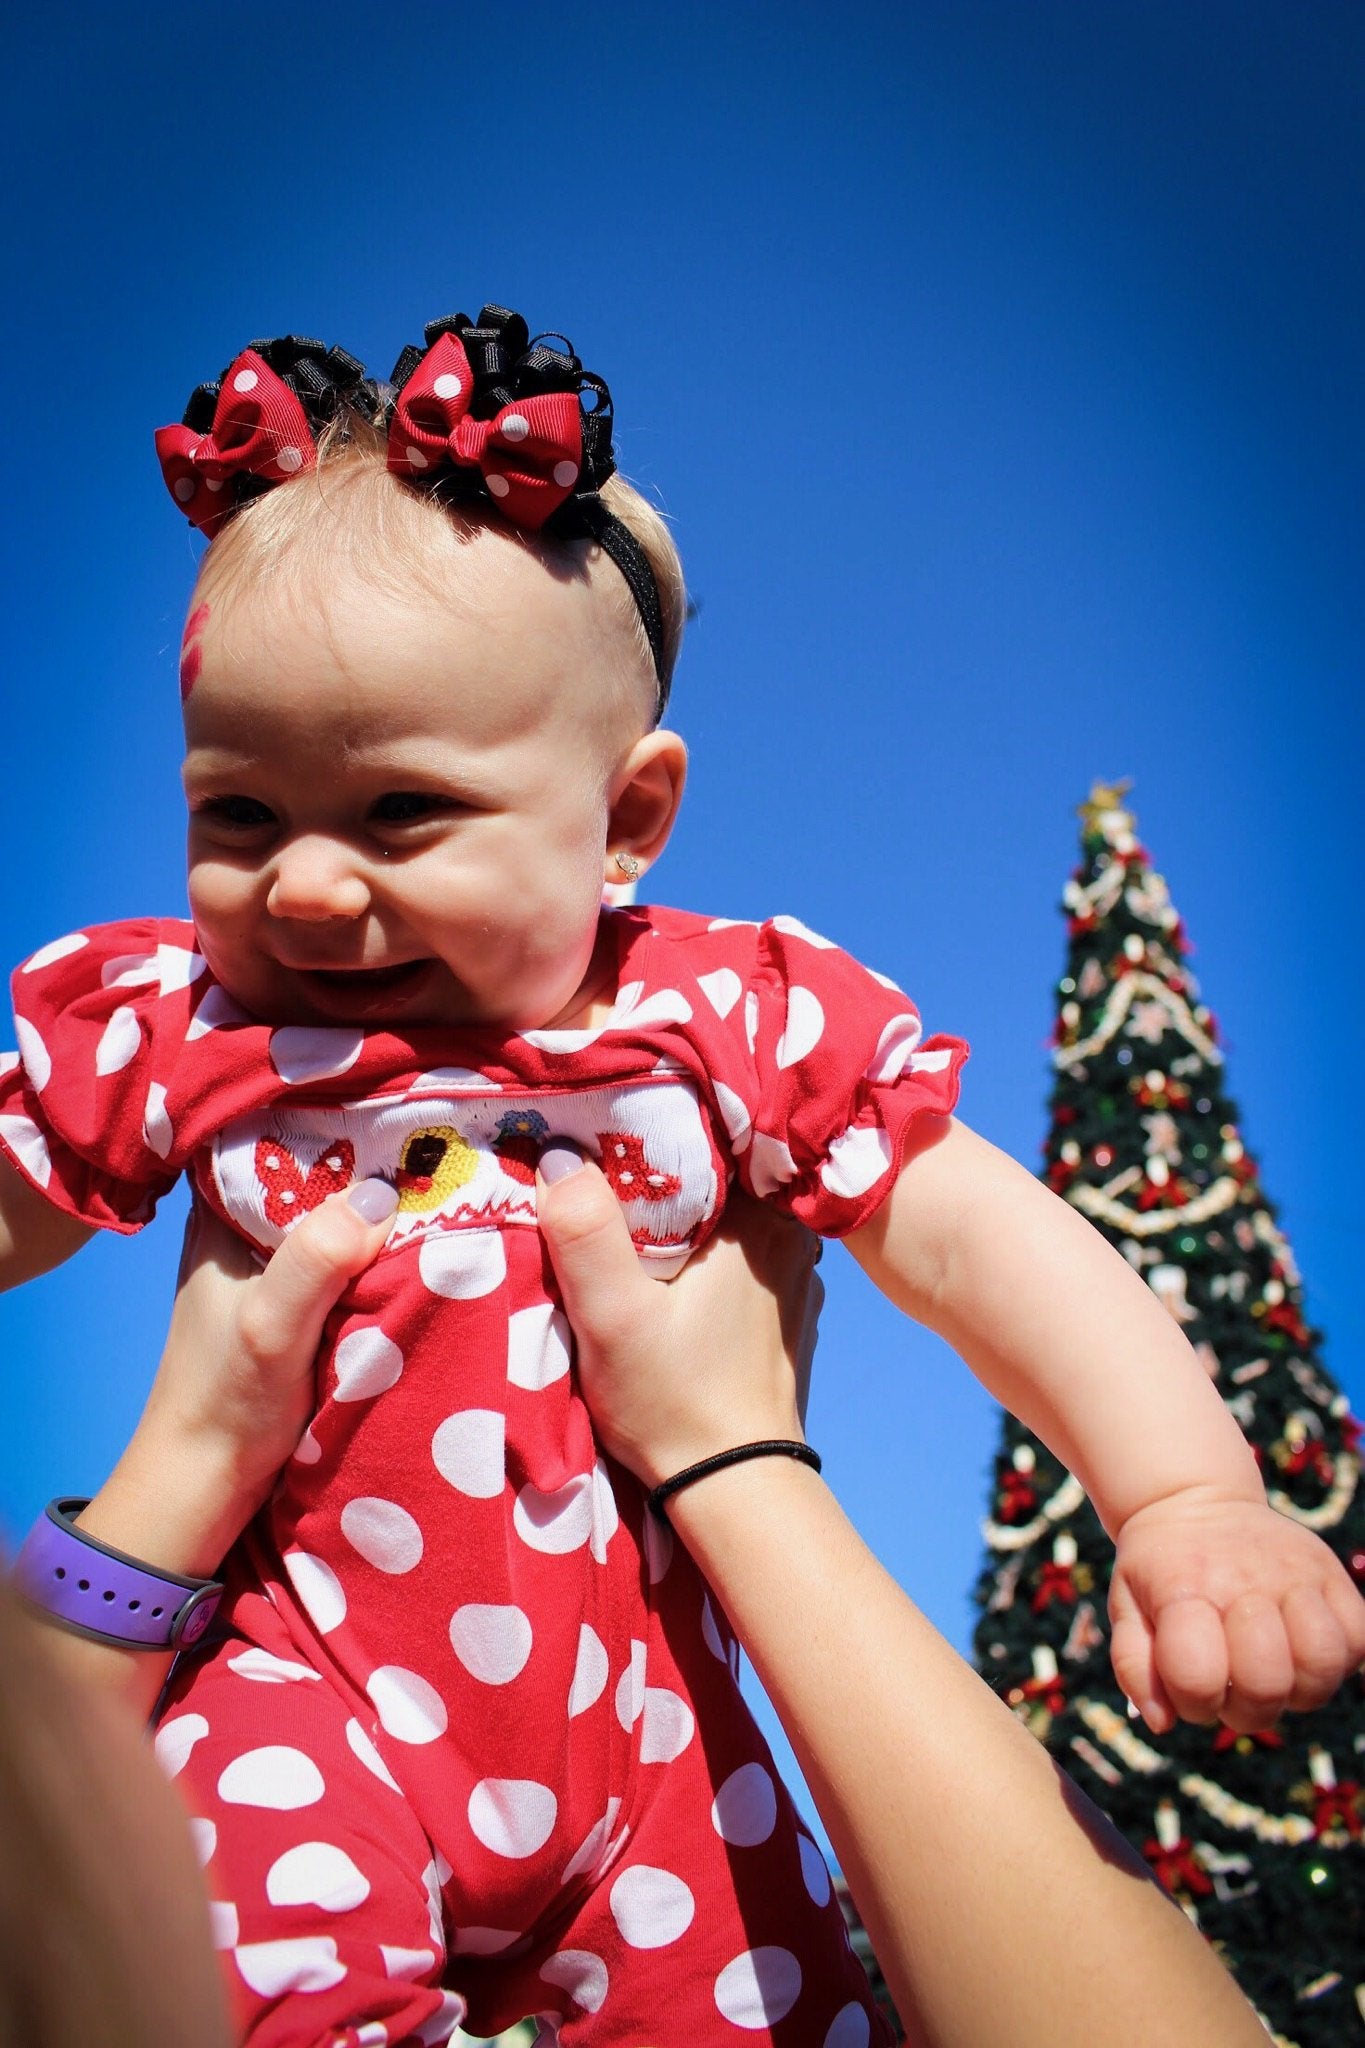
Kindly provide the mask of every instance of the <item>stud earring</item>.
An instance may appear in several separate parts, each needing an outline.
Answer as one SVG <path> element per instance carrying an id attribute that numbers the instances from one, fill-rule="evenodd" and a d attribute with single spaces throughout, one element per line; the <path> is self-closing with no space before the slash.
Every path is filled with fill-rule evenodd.
<path id="1" fill-rule="evenodd" d="M 640 861 L 633 854 L 626 852 L 617 852 L 614 857 L 615 863 L 625 880 L 632 881 L 636 879 L 640 872 Z"/>

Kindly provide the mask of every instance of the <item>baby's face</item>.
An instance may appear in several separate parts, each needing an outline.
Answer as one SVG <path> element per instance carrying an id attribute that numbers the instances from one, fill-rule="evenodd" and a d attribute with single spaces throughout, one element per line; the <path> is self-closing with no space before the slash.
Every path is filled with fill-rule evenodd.
<path id="1" fill-rule="evenodd" d="M 612 813 L 640 731 L 601 676 L 613 644 L 604 630 L 602 593 L 582 577 L 558 576 L 507 537 L 483 531 L 461 548 L 456 587 L 440 602 L 414 582 L 399 595 L 344 574 L 274 579 L 197 605 L 190 628 L 197 654 L 187 665 L 185 782 L 189 806 L 189 895 L 202 950 L 219 981 L 254 1015 L 278 1023 L 496 1023 L 524 1029 L 576 1022 L 590 1008 L 606 969 L 593 960 Z"/>

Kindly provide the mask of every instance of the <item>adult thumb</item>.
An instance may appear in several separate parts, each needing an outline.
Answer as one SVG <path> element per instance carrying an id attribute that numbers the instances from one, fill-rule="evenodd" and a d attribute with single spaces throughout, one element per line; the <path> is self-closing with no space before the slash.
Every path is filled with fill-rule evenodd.
<path id="1" fill-rule="evenodd" d="M 580 1339 L 596 1340 L 619 1331 L 628 1317 L 638 1313 L 643 1279 L 627 1225 L 618 1203 L 600 1169 L 565 1146 L 551 1146 L 542 1156 L 538 1173 L 537 1198 L 539 1220 L 569 1319 Z"/>

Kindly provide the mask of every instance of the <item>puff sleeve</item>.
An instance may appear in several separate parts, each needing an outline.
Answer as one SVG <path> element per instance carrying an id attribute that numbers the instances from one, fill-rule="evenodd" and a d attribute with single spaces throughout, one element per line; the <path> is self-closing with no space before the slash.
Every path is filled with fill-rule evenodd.
<path id="1" fill-rule="evenodd" d="M 194 947 L 192 927 L 175 920 L 142 919 L 75 932 L 42 947 L 17 969 L 11 981 L 18 1055 L 7 1055 L 0 1073 L 0 1149 L 27 1180 L 59 1208 L 84 1223 L 127 1233 L 141 1228 L 184 1165 L 165 1106 L 176 1054 L 189 1024 L 193 986 L 205 969 Z"/>
<path id="2" fill-rule="evenodd" d="M 758 1198 L 771 1201 L 823 1235 L 843 1236 L 875 1213 L 895 1182 L 912 1125 L 921 1117 L 947 1115 L 957 1104 L 960 1068 L 969 1054 L 964 1040 L 942 1034 L 926 1039 L 916 1007 L 899 988 L 793 918 L 779 917 L 759 927 L 744 1002 L 733 1007 L 732 1021 L 741 1025 L 750 1061 L 744 1087 L 716 1092 L 729 1129 L 740 1182 Z"/>

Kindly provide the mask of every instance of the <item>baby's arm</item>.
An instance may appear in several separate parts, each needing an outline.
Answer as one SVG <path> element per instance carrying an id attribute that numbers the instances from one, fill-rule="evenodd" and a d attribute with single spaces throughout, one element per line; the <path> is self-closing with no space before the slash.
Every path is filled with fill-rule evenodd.
<path id="1" fill-rule="evenodd" d="M 952 1343 L 990 1392 L 1046 1441 L 1084 1486 L 1119 1551 L 1110 1598 L 1115 1666 L 1120 1682 L 1154 1728 L 1169 1726 L 1173 1716 L 1263 1726 L 1285 1706 L 1319 1705 L 1365 1653 L 1365 1607 L 1327 1546 L 1268 1506 L 1251 1450 L 1177 1325 L 1117 1252 L 1076 1212 L 1021 1167 L 958 1123 L 943 1119 L 929 1129 L 878 1214 L 848 1238 L 851 1250 L 891 1300 Z"/>
<path id="2" fill-rule="evenodd" d="M 12 1288 L 57 1266 L 75 1253 L 94 1234 L 91 1227 L 73 1218 L 43 1197 L 4 1156 L 0 1156 L 0 1289 Z"/>

